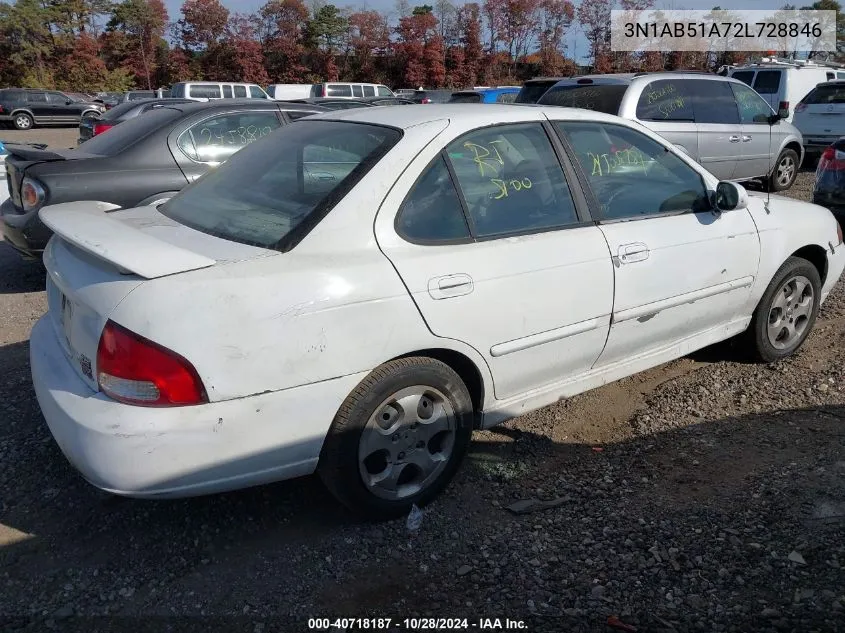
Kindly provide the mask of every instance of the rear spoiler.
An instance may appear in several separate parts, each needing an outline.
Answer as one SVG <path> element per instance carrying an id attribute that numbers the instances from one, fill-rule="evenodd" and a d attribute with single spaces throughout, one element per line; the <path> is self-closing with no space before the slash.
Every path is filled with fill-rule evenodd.
<path id="1" fill-rule="evenodd" d="M 39 213 L 40 220 L 59 237 L 80 249 L 121 269 L 148 279 L 209 267 L 215 264 L 215 260 L 163 241 L 137 229 L 107 212 L 116 209 L 115 205 L 94 200 L 45 206 Z"/>
<path id="2" fill-rule="evenodd" d="M 48 150 L 44 144 L 24 144 L 20 143 L 4 142 L 4 144 L 8 153 L 28 161 L 38 162 L 45 161 L 76 160 L 97 157 L 97 155 L 81 152 L 75 149 L 70 149 Z"/>

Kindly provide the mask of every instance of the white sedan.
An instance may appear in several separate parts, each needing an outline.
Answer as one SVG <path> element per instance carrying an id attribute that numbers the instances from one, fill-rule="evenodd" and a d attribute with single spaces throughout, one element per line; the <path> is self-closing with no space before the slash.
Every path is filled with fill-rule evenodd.
<path id="1" fill-rule="evenodd" d="M 590 111 L 550 107 L 437 105 L 358 109 L 302 119 L 255 143 L 162 205 L 103 213 L 82 201 L 42 210 L 42 220 L 56 233 L 45 252 L 50 310 L 33 328 L 30 350 L 34 386 L 44 417 L 63 452 L 90 483 L 119 495 L 169 497 L 208 494 L 317 472 L 341 502 L 370 516 L 393 516 L 432 499 L 457 472 L 474 428 L 484 428 L 743 333 L 751 353 L 770 363 L 800 348 L 845 264 L 841 229 L 827 209 L 781 197 L 750 196 L 741 186 L 719 181 L 672 145 L 636 123 Z"/>

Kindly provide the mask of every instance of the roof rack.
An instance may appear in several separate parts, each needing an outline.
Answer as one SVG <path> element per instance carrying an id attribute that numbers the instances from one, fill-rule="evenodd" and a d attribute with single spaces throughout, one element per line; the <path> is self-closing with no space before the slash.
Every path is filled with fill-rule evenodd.
<path id="1" fill-rule="evenodd" d="M 686 74 L 699 74 L 710 75 L 714 74 L 708 71 L 700 70 L 688 70 L 676 69 L 678 70 L 662 71 L 643 71 L 634 73 L 633 77 L 655 74 L 673 73 Z"/>
<path id="2" fill-rule="evenodd" d="M 745 66 L 764 66 L 762 65 L 788 66 L 798 68 L 812 67 L 813 68 L 845 68 L 845 64 L 828 61 L 824 61 L 818 62 L 814 60 L 796 59 L 789 59 L 774 57 L 761 57 L 759 61 L 743 65 L 735 65 L 734 67 L 739 68 Z"/>

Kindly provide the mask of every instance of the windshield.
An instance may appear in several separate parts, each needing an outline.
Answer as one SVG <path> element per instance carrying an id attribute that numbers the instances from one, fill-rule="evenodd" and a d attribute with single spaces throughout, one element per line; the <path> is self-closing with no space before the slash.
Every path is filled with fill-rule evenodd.
<path id="1" fill-rule="evenodd" d="M 558 80 L 551 80 L 547 81 L 526 82 L 523 86 L 515 99 L 515 103 L 536 103 Z"/>
<path id="2" fill-rule="evenodd" d="M 478 93 L 454 93 L 451 97 L 449 101 L 451 103 L 478 103 L 482 101 L 482 96 Z"/>
<path id="3" fill-rule="evenodd" d="M 618 114 L 622 99 L 629 85 L 625 84 L 573 84 L 553 87 L 540 98 L 538 103 L 544 105 L 550 105 L 586 109 L 614 115 Z"/>
<path id="4" fill-rule="evenodd" d="M 398 142 L 402 135 L 400 131 L 375 125 L 333 121 L 311 121 L 301 120 L 289 125 L 251 144 L 161 206 L 160 210 L 165 216 L 199 231 L 236 242 L 287 251 L 341 200 L 346 193 Z"/>

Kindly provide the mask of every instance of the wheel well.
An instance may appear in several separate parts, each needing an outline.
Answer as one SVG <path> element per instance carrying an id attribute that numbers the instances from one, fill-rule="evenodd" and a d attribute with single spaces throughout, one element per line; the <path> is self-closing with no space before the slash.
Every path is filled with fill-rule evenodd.
<path id="1" fill-rule="evenodd" d="M 823 247 L 816 245 L 809 245 L 801 248 L 794 252 L 791 256 L 802 258 L 812 263 L 819 273 L 822 285 L 826 279 L 827 267 L 827 255 Z"/>
<path id="2" fill-rule="evenodd" d="M 802 156 L 802 151 L 803 149 L 801 145 L 795 141 L 791 141 L 784 147 L 795 151 L 799 158 L 799 163 L 803 163 Z"/>
<path id="3" fill-rule="evenodd" d="M 9 116 L 14 116 L 21 113 L 29 115 L 30 117 L 34 119 L 34 115 L 29 111 L 23 108 L 19 108 L 17 109 L 12 111 L 11 115 Z"/>
<path id="4" fill-rule="evenodd" d="M 484 384 L 480 373 L 474 362 L 462 353 L 447 349 L 434 348 L 421 350 L 402 355 L 398 358 L 416 357 L 421 356 L 433 358 L 446 364 L 459 375 L 468 389 L 473 405 L 473 409 L 477 413 L 482 410 L 484 398 Z"/>
<path id="5" fill-rule="evenodd" d="M 98 119 L 101 115 L 101 112 L 97 110 L 91 109 L 93 110 L 88 110 L 84 111 L 81 115 L 81 117 L 84 117 L 88 115 L 93 115 L 97 117 Z"/>

